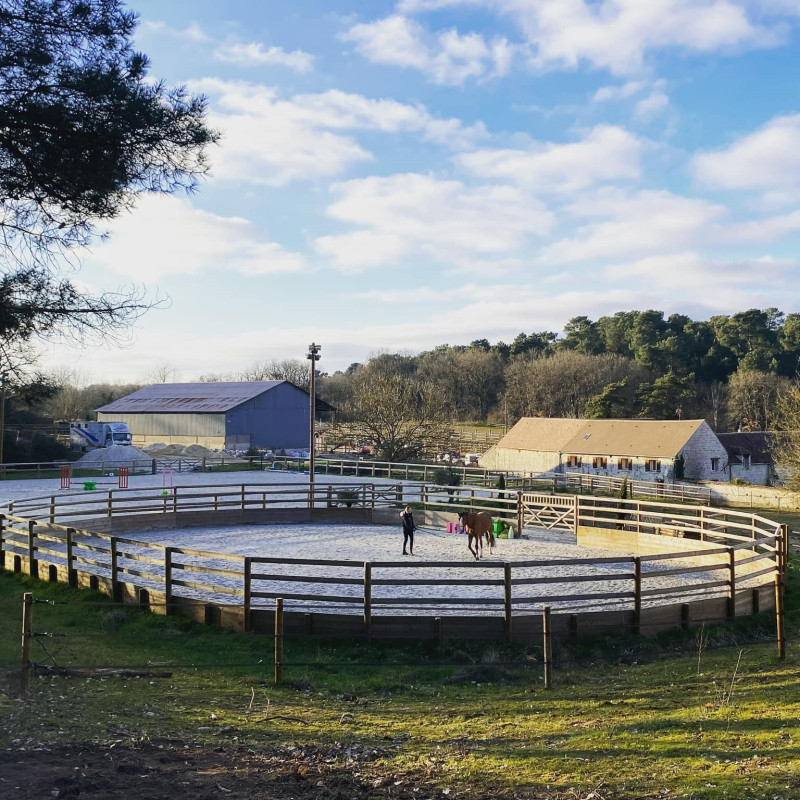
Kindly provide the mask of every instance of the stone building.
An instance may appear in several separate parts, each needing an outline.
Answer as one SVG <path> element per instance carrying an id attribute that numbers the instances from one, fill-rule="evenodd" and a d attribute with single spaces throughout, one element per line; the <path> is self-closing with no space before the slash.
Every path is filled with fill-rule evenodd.
<path id="1" fill-rule="evenodd" d="M 627 419 L 562 419 L 529 417 L 522 419 L 495 445 L 482 456 L 479 463 L 483 468 L 509 470 L 537 475 L 555 473 L 576 473 L 628 477 L 634 480 L 662 481 L 675 479 L 676 459 L 683 459 L 683 477 L 688 480 L 728 480 L 728 453 L 705 420 L 670 421 Z"/>

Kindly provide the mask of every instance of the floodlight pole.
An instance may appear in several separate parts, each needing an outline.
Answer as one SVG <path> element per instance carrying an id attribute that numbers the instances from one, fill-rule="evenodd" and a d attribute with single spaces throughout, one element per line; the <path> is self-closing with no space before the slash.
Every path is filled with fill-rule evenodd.
<path id="1" fill-rule="evenodd" d="M 309 387 L 310 403 L 310 434 L 309 457 L 309 507 L 314 507 L 315 469 L 315 369 L 316 362 L 321 356 L 318 354 L 322 347 L 312 342 L 308 350 L 307 357 L 310 361 L 310 383 Z"/>

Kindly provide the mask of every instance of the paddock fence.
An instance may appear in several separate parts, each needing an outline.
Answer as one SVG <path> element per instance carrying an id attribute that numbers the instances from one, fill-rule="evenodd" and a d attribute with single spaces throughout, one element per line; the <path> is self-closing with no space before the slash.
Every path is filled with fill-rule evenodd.
<path id="1" fill-rule="evenodd" d="M 13 502 L 0 528 L 0 568 L 103 591 L 116 599 L 243 631 L 269 632 L 274 621 L 271 606 L 277 598 L 285 601 L 287 633 L 374 638 L 538 638 L 542 633 L 542 607 L 551 607 L 553 636 L 572 636 L 625 631 L 649 633 L 772 610 L 780 616 L 788 553 L 786 527 L 756 515 L 701 506 L 597 497 L 557 498 L 573 505 L 555 505 L 553 496 L 460 487 L 361 484 L 305 485 L 244 484 L 55 494 Z M 249 556 L 158 544 L 136 535 L 143 530 L 231 524 L 285 524 L 293 522 L 362 522 L 397 525 L 398 507 L 413 501 L 420 525 L 444 530 L 460 508 L 486 509 L 497 516 L 521 520 L 520 528 L 550 528 L 550 535 L 575 536 L 579 545 L 610 551 L 608 557 L 465 561 L 368 561 Z"/>

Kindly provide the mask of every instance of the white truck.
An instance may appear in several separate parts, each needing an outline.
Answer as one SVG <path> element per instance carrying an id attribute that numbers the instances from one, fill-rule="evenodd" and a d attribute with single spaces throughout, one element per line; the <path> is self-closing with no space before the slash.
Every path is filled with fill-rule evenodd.
<path id="1" fill-rule="evenodd" d="M 87 452 L 92 449 L 108 447 L 114 445 L 132 445 L 132 437 L 126 422 L 108 422 L 82 421 L 70 423 L 70 442 L 72 449 Z"/>

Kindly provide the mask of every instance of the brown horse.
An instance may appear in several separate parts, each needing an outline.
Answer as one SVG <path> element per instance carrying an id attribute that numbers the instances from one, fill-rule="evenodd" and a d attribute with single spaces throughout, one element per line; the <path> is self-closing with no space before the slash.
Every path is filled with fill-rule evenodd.
<path id="1" fill-rule="evenodd" d="M 471 513 L 465 512 L 459 512 L 459 520 L 466 530 L 468 537 L 468 548 L 477 561 L 483 554 L 483 537 L 485 534 L 490 555 L 491 555 L 494 543 L 494 536 L 492 530 L 492 517 L 486 512 Z M 475 548 L 473 551 L 473 539 L 475 544 Z M 480 557 L 478 549 L 480 546 Z"/>

